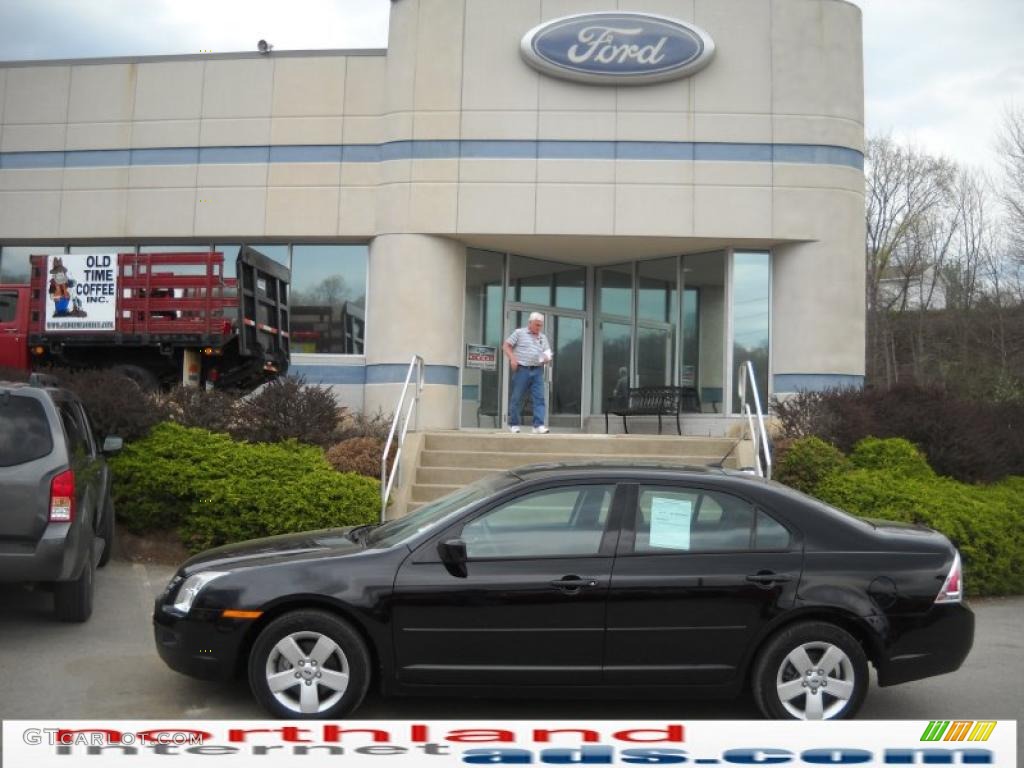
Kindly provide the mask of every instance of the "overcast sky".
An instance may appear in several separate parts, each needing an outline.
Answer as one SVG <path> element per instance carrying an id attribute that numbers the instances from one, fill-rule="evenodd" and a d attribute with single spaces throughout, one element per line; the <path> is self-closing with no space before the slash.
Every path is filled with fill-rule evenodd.
<path id="1" fill-rule="evenodd" d="M 993 144 L 1001 114 L 1011 100 L 1024 106 L 1024 0 L 854 0 L 864 8 L 867 120 L 869 133 L 887 132 L 934 152 L 994 171 L 996 160 Z M 0 0 L 0 60 L 184 53 L 251 50 L 262 37 L 279 49 L 386 47 L 389 0 Z"/>

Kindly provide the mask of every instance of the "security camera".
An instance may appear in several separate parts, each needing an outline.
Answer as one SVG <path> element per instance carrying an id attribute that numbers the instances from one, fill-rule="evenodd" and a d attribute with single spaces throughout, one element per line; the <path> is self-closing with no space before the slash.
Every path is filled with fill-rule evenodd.
<path id="1" fill-rule="evenodd" d="M 273 45 L 268 43 L 264 38 L 258 41 L 257 46 L 259 53 L 265 55 L 269 54 L 273 47 Z"/>

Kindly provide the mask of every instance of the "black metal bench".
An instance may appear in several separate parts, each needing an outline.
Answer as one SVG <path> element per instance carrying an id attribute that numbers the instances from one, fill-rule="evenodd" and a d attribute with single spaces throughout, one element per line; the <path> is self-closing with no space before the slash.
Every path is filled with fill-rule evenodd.
<path id="1" fill-rule="evenodd" d="M 662 434 L 662 417 L 666 415 L 676 415 L 677 431 L 681 436 L 680 414 L 684 412 L 701 412 L 700 395 L 695 387 L 661 386 L 653 387 L 630 388 L 626 397 L 611 397 L 606 401 L 604 413 L 606 424 L 606 433 L 609 433 L 609 415 L 622 415 L 624 432 L 628 434 L 627 416 L 658 415 L 658 433 Z"/>

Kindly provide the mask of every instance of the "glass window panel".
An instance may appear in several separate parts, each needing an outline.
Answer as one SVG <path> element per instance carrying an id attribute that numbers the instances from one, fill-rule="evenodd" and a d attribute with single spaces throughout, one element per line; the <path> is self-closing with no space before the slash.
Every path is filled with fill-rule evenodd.
<path id="1" fill-rule="evenodd" d="M 641 326 L 638 330 L 637 376 L 638 386 L 668 386 L 672 384 L 675 358 L 675 327 L 653 327 Z"/>
<path id="2" fill-rule="evenodd" d="M 125 253 L 135 253 L 137 247 L 132 244 L 118 244 L 114 245 L 87 245 L 71 246 L 68 253 L 75 254 L 101 254 L 114 253 L 118 254 Z"/>
<path id="3" fill-rule="evenodd" d="M 585 305 L 586 268 L 520 256 L 511 256 L 509 267 L 511 300 L 516 302 L 583 310 Z"/>
<path id="4" fill-rule="evenodd" d="M 695 288 L 686 288 L 683 293 L 683 329 L 680 385 L 686 387 L 696 387 L 699 376 L 699 337 L 700 333 L 699 316 L 699 291 Z"/>
<path id="5" fill-rule="evenodd" d="M 696 385 L 700 395 L 703 411 L 720 413 L 724 410 L 723 401 L 726 352 L 725 252 L 714 253 L 688 255 L 683 258 L 683 279 L 686 290 L 693 289 L 699 293 L 699 299 L 696 303 L 697 321 L 689 325 L 696 327 L 697 338 L 696 349 L 696 358 L 684 359 L 683 366 L 695 366 Z"/>
<path id="6" fill-rule="evenodd" d="M 500 417 L 500 374 L 503 357 L 500 347 L 502 342 L 504 254 L 469 249 L 467 253 L 466 289 L 464 313 L 464 336 L 466 345 L 481 345 L 490 349 L 477 350 L 471 367 L 468 361 L 468 348 L 464 351 L 462 389 L 462 427 L 498 427 Z M 493 357 L 493 369 L 490 361 L 479 357 L 482 351 Z"/>
<path id="7" fill-rule="evenodd" d="M 170 244 L 166 245 L 143 245 L 139 247 L 139 254 L 195 253 L 208 253 L 212 249 L 209 244 Z M 200 275 L 206 275 L 206 265 L 174 264 L 173 269 L 175 274 L 187 275 L 191 274 Z M 224 255 L 224 277 L 236 277 L 235 260 L 237 254 L 237 250 L 232 256 Z"/>
<path id="8" fill-rule="evenodd" d="M 550 556 L 592 556 L 598 554 L 614 490 L 613 485 L 599 485 L 539 491 L 520 497 L 489 512 L 465 525 L 460 536 L 466 543 L 468 556 L 472 559 L 487 558 L 530 558 Z"/>
<path id="9" fill-rule="evenodd" d="M 593 413 L 603 413 L 609 399 L 620 400 L 628 396 L 628 390 L 631 385 L 630 354 L 631 327 L 627 324 L 600 320 L 598 327 L 598 337 L 594 365 L 595 375 Z"/>
<path id="10" fill-rule="evenodd" d="M 757 521 L 755 539 L 755 550 L 773 550 L 788 549 L 790 541 L 790 535 L 787 529 L 765 513 L 759 510 L 757 514 Z"/>
<path id="11" fill-rule="evenodd" d="M 748 360 L 753 363 L 762 408 L 767 408 L 767 393 L 769 349 L 770 305 L 770 254 L 766 252 L 736 252 L 734 256 L 733 276 L 733 366 L 735 371 Z M 738 378 L 734 385 L 733 409 L 737 414 L 740 410 L 739 385 Z M 753 395 L 748 389 L 747 397 L 753 409 Z"/>
<path id="12" fill-rule="evenodd" d="M 666 554 L 686 552 L 737 551 L 749 550 L 754 526 L 754 509 L 744 501 L 730 495 L 677 488 L 641 486 L 637 504 L 635 551 Z"/>
<path id="13" fill-rule="evenodd" d="M 632 317 L 632 305 L 633 301 L 632 290 L 632 263 L 600 268 L 597 273 L 599 310 L 602 315 L 614 315 L 622 317 Z"/>
<path id="14" fill-rule="evenodd" d="M 650 320 L 674 324 L 676 320 L 677 306 L 677 261 L 675 257 L 670 258 L 638 262 L 638 315 L 640 320 Z"/>
<path id="15" fill-rule="evenodd" d="M 368 258 L 367 245 L 294 245 L 292 255 L 291 321 L 292 352 L 351 354 L 364 354 L 365 310 Z"/>
<path id="16" fill-rule="evenodd" d="M 46 245 L 36 246 L 17 247 L 7 246 L 0 248 L 0 282 L 11 284 L 27 284 L 30 280 L 30 266 L 29 255 L 38 255 L 64 254 L 64 246 Z"/>

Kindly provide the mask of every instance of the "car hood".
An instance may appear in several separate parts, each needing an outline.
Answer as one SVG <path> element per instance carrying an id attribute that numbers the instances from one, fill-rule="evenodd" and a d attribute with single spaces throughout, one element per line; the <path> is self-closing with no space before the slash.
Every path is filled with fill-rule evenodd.
<path id="1" fill-rule="evenodd" d="M 181 566 L 180 573 L 187 576 L 202 570 L 226 570 L 302 558 L 314 553 L 319 554 L 345 555 L 364 551 L 364 546 L 345 536 L 354 528 L 350 526 L 288 534 L 249 540 L 207 550 L 192 557 Z"/>

